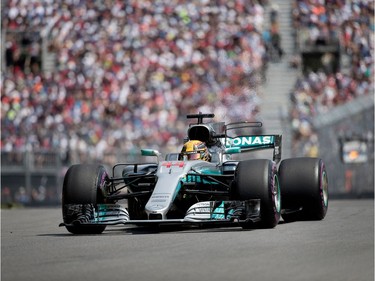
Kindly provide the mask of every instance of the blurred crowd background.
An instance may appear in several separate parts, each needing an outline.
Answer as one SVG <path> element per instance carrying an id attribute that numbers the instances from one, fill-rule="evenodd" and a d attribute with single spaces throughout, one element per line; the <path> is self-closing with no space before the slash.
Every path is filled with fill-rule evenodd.
<path id="1" fill-rule="evenodd" d="M 267 66 L 274 62 L 272 52 L 277 51 L 279 56 L 283 55 L 277 25 L 277 7 L 272 15 L 271 26 L 266 25 L 265 8 L 272 4 L 270 0 L 203 0 L 197 1 L 163 0 L 7 0 L 2 8 L 2 22 L 4 59 L 1 71 L 1 150 L 5 152 L 24 151 L 59 151 L 64 163 L 82 162 L 88 159 L 112 161 L 104 157 L 120 152 L 138 154 L 140 147 L 156 148 L 165 152 L 178 151 L 186 134 L 186 114 L 202 112 L 214 112 L 218 121 L 258 120 L 262 114 L 258 108 L 261 101 L 260 87 L 267 79 Z M 314 116 L 327 113 L 333 108 L 361 96 L 373 93 L 374 0 L 294 0 L 291 15 L 295 32 L 301 30 L 305 43 L 319 46 L 337 42 L 348 58 L 350 69 L 344 72 L 331 66 L 332 57 L 326 56 L 322 70 L 304 70 L 290 94 L 290 119 L 295 147 L 301 141 L 315 141 L 316 137 L 312 123 Z M 45 53 L 54 55 L 52 64 L 46 68 Z M 298 57 L 290 60 L 291 67 L 301 67 Z"/>
<path id="2" fill-rule="evenodd" d="M 107 152 L 115 148 L 124 151 L 138 151 L 140 147 L 161 147 L 165 150 L 176 150 L 186 135 L 186 114 L 199 112 L 201 106 L 227 120 L 253 119 L 257 113 L 257 93 L 258 75 L 267 64 L 265 47 L 262 39 L 263 3 L 258 1 L 88 1 L 68 1 L 10 0 L 4 10 L 3 24 L 8 31 L 25 32 L 25 38 L 19 42 L 11 32 L 5 40 L 7 69 L 2 74 L 2 127 L 1 148 L 7 150 L 40 149 L 56 149 L 67 152 L 77 150 L 99 159 Z M 41 34 L 49 37 L 48 47 L 57 57 L 55 71 L 42 74 L 40 64 L 40 40 L 31 36 Z"/>
<path id="3" fill-rule="evenodd" d="M 368 0 L 299 0 L 294 2 L 294 6 L 292 12 L 293 24 L 295 31 L 300 31 L 299 35 L 305 45 L 316 46 L 338 45 L 338 49 L 342 51 L 341 56 L 346 56 L 348 61 L 345 71 L 341 68 L 335 68 L 334 58 L 332 54 L 327 53 L 322 59 L 322 68 L 314 71 L 307 69 L 296 82 L 295 86 L 291 93 L 291 109 L 290 116 L 292 124 L 295 150 L 300 153 L 304 153 L 310 156 L 317 156 L 317 138 L 312 123 L 313 118 L 322 114 L 327 114 L 335 107 L 351 101 L 357 97 L 374 93 L 374 64 L 373 60 L 374 50 L 374 1 Z"/>

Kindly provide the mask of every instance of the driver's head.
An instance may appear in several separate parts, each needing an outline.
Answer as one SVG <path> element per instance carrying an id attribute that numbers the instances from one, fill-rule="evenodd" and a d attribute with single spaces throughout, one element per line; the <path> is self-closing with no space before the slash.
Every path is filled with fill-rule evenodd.
<path id="1" fill-rule="evenodd" d="M 203 142 L 196 140 L 191 140 L 187 142 L 186 142 L 183 147 L 180 154 L 179 155 L 179 160 L 198 160 L 211 161 L 211 156 L 204 142 Z"/>

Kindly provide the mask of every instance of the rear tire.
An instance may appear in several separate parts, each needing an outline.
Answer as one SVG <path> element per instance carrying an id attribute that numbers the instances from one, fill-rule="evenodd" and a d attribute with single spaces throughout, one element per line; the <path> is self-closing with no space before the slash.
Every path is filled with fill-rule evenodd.
<path id="1" fill-rule="evenodd" d="M 280 165 L 279 170 L 281 193 L 283 200 L 282 211 L 282 217 L 284 221 L 305 220 L 322 220 L 326 215 L 328 207 L 328 182 L 327 173 L 323 161 L 318 158 L 308 158 L 295 158 L 283 160 Z"/>
<path id="2" fill-rule="evenodd" d="M 104 203 L 100 188 L 104 185 L 108 177 L 107 173 L 104 167 L 100 165 L 74 165 L 69 168 L 64 178 L 62 200 L 62 207 L 63 219 L 65 224 L 74 224 L 69 226 L 65 226 L 70 233 L 77 234 L 100 234 L 105 230 L 106 226 L 104 225 L 89 225 L 79 224 L 80 220 L 84 222 L 90 220 L 94 210 L 98 203 Z"/>
<path id="3" fill-rule="evenodd" d="M 281 201 L 279 182 L 275 163 L 269 160 L 248 160 L 239 162 L 235 174 L 235 178 L 234 191 L 236 199 L 241 200 L 256 199 L 260 199 L 261 226 L 265 228 L 274 228 L 278 223 L 280 219 Z M 251 228 L 253 224 L 247 223 L 240 224 L 244 229 Z"/>

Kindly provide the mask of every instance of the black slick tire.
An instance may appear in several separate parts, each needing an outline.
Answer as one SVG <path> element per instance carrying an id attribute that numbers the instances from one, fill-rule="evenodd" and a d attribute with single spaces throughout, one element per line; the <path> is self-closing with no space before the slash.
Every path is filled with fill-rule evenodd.
<path id="1" fill-rule="evenodd" d="M 90 213 L 92 208 L 96 208 L 97 203 L 103 203 L 103 198 L 100 191 L 100 187 L 103 185 L 108 177 L 104 167 L 100 165 L 91 165 L 77 164 L 79 165 L 74 165 L 69 168 L 64 178 L 62 198 L 62 207 L 63 219 L 65 224 L 70 224 L 86 214 Z M 104 225 L 82 225 L 79 224 L 75 225 L 65 225 L 66 229 L 71 233 L 76 234 L 100 234 L 105 230 L 106 226 Z"/>
<path id="2" fill-rule="evenodd" d="M 303 157 L 301 158 L 296 158 L 286 159 L 281 162 L 279 168 L 280 185 L 281 189 L 281 195 L 283 199 L 282 210 L 282 217 L 284 221 L 305 220 L 322 220 L 326 215 L 328 208 L 328 182 L 327 173 L 323 161 L 318 158 L 313 158 Z"/>
<path id="3" fill-rule="evenodd" d="M 279 183 L 276 166 L 275 163 L 269 160 L 261 159 L 257 159 L 253 160 L 248 160 L 239 162 L 235 173 L 234 196 L 239 200 L 260 199 L 260 211 L 261 219 L 260 226 L 264 228 L 274 228 L 278 223 L 280 219 L 281 201 Z M 240 224 L 244 229 L 253 227 L 249 224 Z"/>

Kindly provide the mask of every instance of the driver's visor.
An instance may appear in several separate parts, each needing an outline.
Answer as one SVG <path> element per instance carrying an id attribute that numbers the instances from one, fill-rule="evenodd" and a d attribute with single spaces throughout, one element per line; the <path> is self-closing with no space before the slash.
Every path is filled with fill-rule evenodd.
<path id="1" fill-rule="evenodd" d="M 200 153 L 196 153 L 192 152 L 194 153 L 186 153 L 180 154 L 179 159 L 180 160 L 199 160 L 201 155 Z"/>

